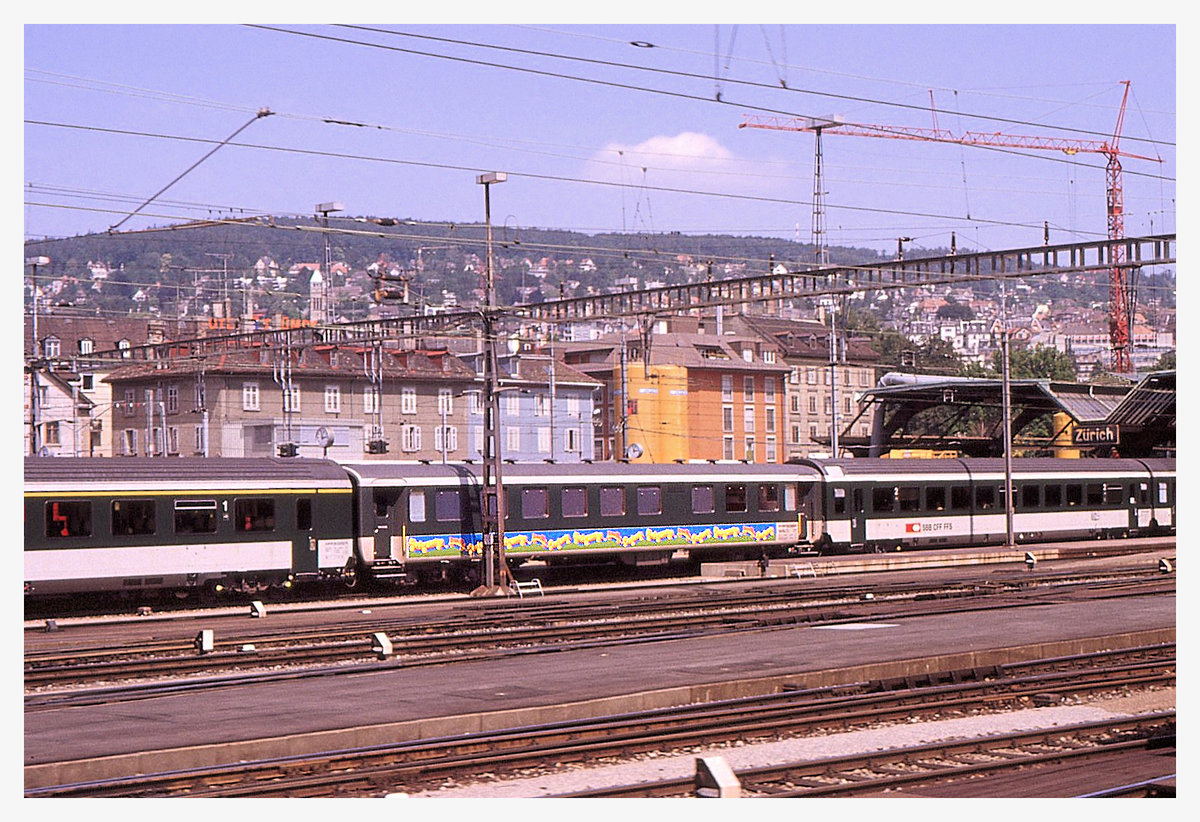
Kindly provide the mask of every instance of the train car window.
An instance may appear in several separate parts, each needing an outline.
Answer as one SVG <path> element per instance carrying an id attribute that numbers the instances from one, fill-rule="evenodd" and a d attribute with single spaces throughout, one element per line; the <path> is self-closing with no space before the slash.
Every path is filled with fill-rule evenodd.
<path id="1" fill-rule="evenodd" d="M 897 494 L 899 503 L 899 509 L 902 511 L 916 511 L 920 509 L 920 496 L 921 490 L 919 486 L 903 486 L 898 488 Z"/>
<path id="2" fill-rule="evenodd" d="M 1021 490 L 1021 503 L 1024 508 L 1034 508 L 1041 507 L 1041 487 L 1034 484 L 1023 484 Z"/>
<path id="3" fill-rule="evenodd" d="M 1166 482 L 1158 482 L 1158 504 L 1164 505 L 1168 503 L 1168 486 Z"/>
<path id="4" fill-rule="evenodd" d="M 1140 505 L 1149 505 L 1151 501 L 1149 488 L 1147 483 L 1140 483 L 1138 490 L 1138 501 Z"/>
<path id="5" fill-rule="evenodd" d="M 658 486 L 640 486 L 637 490 L 637 513 L 640 515 L 658 515 L 662 513 L 662 489 Z"/>
<path id="6" fill-rule="evenodd" d="M 562 511 L 563 517 L 586 517 L 588 513 L 586 488 L 580 487 L 564 487 L 561 494 Z"/>
<path id="7" fill-rule="evenodd" d="M 885 487 L 877 487 L 872 489 L 872 509 L 876 512 L 886 512 L 895 510 L 896 487 L 887 486 Z"/>
<path id="8" fill-rule="evenodd" d="M 844 514 L 846 511 L 846 490 L 843 488 L 833 488 L 833 512 L 836 514 Z"/>
<path id="9" fill-rule="evenodd" d="M 625 499 L 625 490 L 623 486 L 606 486 L 600 488 L 600 512 L 602 516 L 619 516 L 624 514 L 626 510 Z"/>
<path id="10" fill-rule="evenodd" d="M 408 500 L 408 520 L 411 522 L 424 522 L 426 519 L 426 500 L 424 490 L 417 489 L 410 492 Z M 380 518 L 386 518 L 386 507 L 385 505 L 384 514 Z M 378 509 L 377 516 L 379 516 Z"/>
<path id="11" fill-rule="evenodd" d="M 216 533 L 217 504 L 215 500 L 177 500 L 174 505 L 174 531 L 178 534 L 201 533 Z"/>
<path id="12" fill-rule="evenodd" d="M 726 497 L 726 503 L 725 510 L 728 512 L 743 512 L 747 511 L 747 502 L 746 489 L 745 485 L 739 484 L 735 485 L 726 485 L 725 489 Z"/>
<path id="13" fill-rule="evenodd" d="M 111 530 L 113 536 L 130 535 L 153 535 L 156 531 L 156 506 L 154 500 L 145 499 L 135 500 L 113 500 L 111 510 Z"/>
<path id="14" fill-rule="evenodd" d="M 441 522 L 450 522 L 462 520 L 462 496 L 458 489 L 442 489 L 435 492 L 434 497 L 435 519 Z"/>
<path id="15" fill-rule="evenodd" d="M 1086 500 L 1088 506 L 1097 506 L 1104 504 L 1104 494 L 1103 485 L 1099 483 L 1089 483 L 1086 487 Z"/>
<path id="16" fill-rule="evenodd" d="M 758 488 L 758 510 L 762 512 L 770 512 L 779 510 L 779 495 L 778 486 L 771 484 L 761 484 Z"/>
<path id="17" fill-rule="evenodd" d="M 692 511 L 697 514 L 704 513 L 713 513 L 715 509 L 714 502 L 714 494 L 712 485 L 699 485 L 692 487 L 691 491 L 692 501 Z"/>
<path id="18" fill-rule="evenodd" d="M 308 498 L 297 498 L 296 521 L 296 529 L 300 531 L 306 531 L 311 530 L 313 525 L 312 508 L 312 501 Z"/>
<path id="19" fill-rule="evenodd" d="M 794 484 L 789 483 L 784 485 L 784 509 L 787 511 L 793 511 L 797 510 L 799 494 L 798 489 Z"/>
<path id="20" fill-rule="evenodd" d="M 996 490 L 995 486 L 977 486 L 975 498 L 976 502 L 976 508 L 983 510 L 990 509 L 995 506 Z"/>
<path id="21" fill-rule="evenodd" d="M 1054 484 L 1045 486 L 1044 491 L 1044 505 L 1048 508 L 1062 506 L 1062 486 Z"/>
<path id="22" fill-rule="evenodd" d="M 523 519 L 541 519 L 549 516 L 548 488 L 522 488 L 521 493 L 521 515 Z"/>
<path id="23" fill-rule="evenodd" d="M 270 498 L 247 498 L 235 500 L 234 511 L 235 530 L 241 532 L 266 532 L 273 531 L 275 526 L 274 509 L 274 500 Z"/>
<path id="24" fill-rule="evenodd" d="M 970 508 L 970 490 L 968 486 L 952 486 L 950 495 L 951 507 L 954 510 L 965 510 Z"/>
<path id="25" fill-rule="evenodd" d="M 1082 486 L 1078 484 L 1068 484 L 1065 489 L 1066 493 L 1066 501 L 1068 506 L 1079 506 L 1082 502 Z"/>
<path id="26" fill-rule="evenodd" d="M 931 486 L 926 489 L 926 507 L 930 510 L 940 511 L 945 509 L 946 505 L 946 488 L 942 486 Z"/>
<path id="27" fill-rule="evenodd" d="M 90 501 L 48 501 L 45 505 L 46 538 L 88 537 L 92 532 L 92 510 Z"/>
<path id="28" fill-rule="evenodd" d="M 1105 484 L 1104 489 L 1104 504 L 1111 505 L 1118 505 L 1123 503 L 1124 499 L 1124 487 L 1119 484 Z"/>

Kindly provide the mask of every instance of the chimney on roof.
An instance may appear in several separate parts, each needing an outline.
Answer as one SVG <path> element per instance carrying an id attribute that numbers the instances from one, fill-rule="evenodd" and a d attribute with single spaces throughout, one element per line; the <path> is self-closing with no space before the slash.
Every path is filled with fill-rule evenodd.
<path id="1" fill-rule="evenodd" d="M 165 341 L 165 323 L 161 320 L 150 320 L 147 326 L 147 342 L 153 344 L 161 343 Z"/>

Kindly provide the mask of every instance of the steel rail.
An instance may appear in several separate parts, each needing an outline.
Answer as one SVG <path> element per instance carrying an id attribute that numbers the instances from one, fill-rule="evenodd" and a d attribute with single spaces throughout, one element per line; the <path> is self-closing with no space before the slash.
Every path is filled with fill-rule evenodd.
<path id="1" fill-rule="evenodd" d="M 1061 694 L 1091 692 L 1174 682 L 1174 658 L 1168 645 L 1021 663 L 1066 668 L 1049 673 L 1005 677 L 996 670 L 944 672 L 959 679 L 979 677 L 977 681 L 885 691 L 889 682 L 858 683 L 641 712 L 488 733 L 242 763 L 26 791 L 28 796 L 126 796 L 130 795 L 259 796 L 329 795 L 352 790 L 378 793 L 400 784 L 405 788 L 437 778 L 519 766 L 699 744 L 718 740 L 781 735 L 837 726 L 855 726 L 892 719 L 1010 703 L 1050 689 Z M 1149 654 L 1158 654 L 1158 660 L 1128 662 Z"/>

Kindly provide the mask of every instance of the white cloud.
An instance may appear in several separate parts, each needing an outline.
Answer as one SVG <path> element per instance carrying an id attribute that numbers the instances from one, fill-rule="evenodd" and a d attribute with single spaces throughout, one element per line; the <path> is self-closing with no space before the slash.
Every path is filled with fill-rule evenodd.
<path id="1" fill-rule="evenodd" d="M 729 175 L 746 174 L 747 168 L 732 152 L 710 136 L 694 132 L 684 132 L 674 136 L 664 135 L 655 136 L 635 145 L 610 143 L 590 158 L 585 165 L 584 173 L 587 178 L 627 184 L 691 188 L 710 188 L 716 186 L 727 191 L 731 181 Z"/>

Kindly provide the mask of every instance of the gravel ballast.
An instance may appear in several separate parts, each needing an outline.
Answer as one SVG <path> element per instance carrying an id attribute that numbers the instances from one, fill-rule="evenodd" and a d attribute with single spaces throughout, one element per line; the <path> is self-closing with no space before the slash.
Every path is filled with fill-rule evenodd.
<path id="1" fill-rule="evenodd" d="M 827 758 L 937 742 L 956 738 L 1007 733 L 1096 721 L 1119 716 L 1175 709 L 1175 688 L 1165 688 L 1120 695 L 1094 698 L 1075 704 L 989 713 L 949 719 L 905 722 L 841 733 L 753 743 L 740 742 L 661 754 L 646 754 L 630 760 L 588 764 L 572 763 L 547 767 L 544 772 L 524 777 L 493 777 L 483 773 L 473 784 L 455 784 L 407 795 L 412 798 L 528 798 L 558 795 L 593 788 L 693 776 L 697 757 L 722 756 L 735 771 L 791 761 Z"/>

